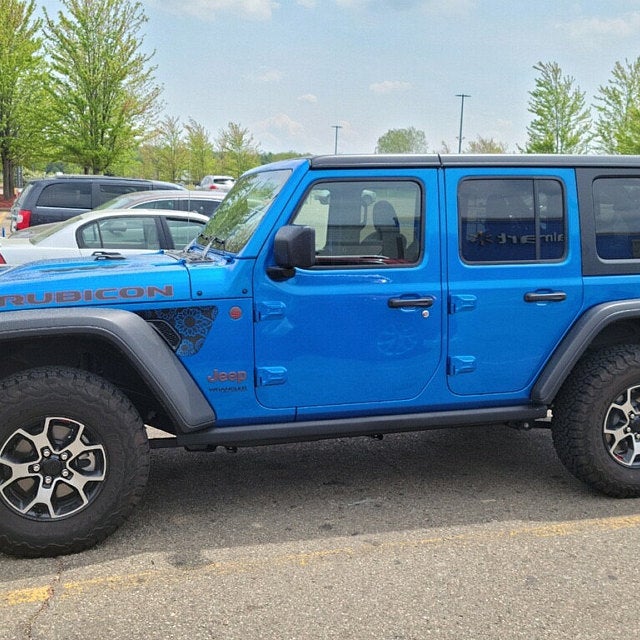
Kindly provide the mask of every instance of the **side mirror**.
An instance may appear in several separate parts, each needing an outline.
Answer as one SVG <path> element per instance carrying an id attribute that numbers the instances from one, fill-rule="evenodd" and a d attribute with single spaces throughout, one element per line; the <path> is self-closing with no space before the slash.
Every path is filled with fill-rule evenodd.
<path id="1" fill-rule="evenodd" d="M 295 276 L 295 268 L 309 268 L 315 264 L 315 229 L 307 226 L 288 225 L 279 229 L 275 236 L 274 247 L 274 256 L 277 267 L 270 267 L 267 274 L 274 280 L 284 280 Z"/>

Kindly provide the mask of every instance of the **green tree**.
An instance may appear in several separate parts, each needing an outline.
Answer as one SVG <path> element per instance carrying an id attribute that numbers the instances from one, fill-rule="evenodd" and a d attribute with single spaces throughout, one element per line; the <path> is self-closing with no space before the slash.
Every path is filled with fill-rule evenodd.
<path id="1" fill-rule="evenodd" d="M 285 152 L 264 152 L 260 154 L 260 164 L 265 164 L 284 160 L 296 158 L 307 157 L 311 155 L 310 153 L 301 153 L 293 151 L 289 151 Z"/>
<path id="2" fill-rule="evenodd" d="M 607 85 L 599 87 L 599 92 L 595 98 L 598 103 L 594 106 L 598 114 L 598 119 L 596 125 L 598 148 L 601 152 L 614 154 L 639 153 L 640 145 L 640 138 L 636 138 L 635 144 L 631 129 L 638 128 L 637 118 L 640 107 L 640 57 L 633 62 L 625 61 L 624 65 L 619 62 L 615 63 L 610 80 Z"/>
<path id="3" fill-rule="evenodd" d="M 496 141 L 492 138 L 485 138 L 478 136 L 475 140 L 470 142 L 465 150 L 465 153 L 478 154 L 505 154 L 507 151 L 507 145 L 499 141 Z"/>
<path id="4" fill-rule="evenodd" d="M 400 129 L 393 129 L 388 131 L 378 139 L 376 147 L 376 153 L 426 153 L 428 149 L 425 132 L 412 127 Z"/>
<path id="5" fill-rule="evenodd" d="M 625 128 L 618 133 L 617 138 L 617 144 L 616 153 L 627 155 L 636 155 L 640 154 L 640 107 L 630 107 L 628 115 L 627 124 Z"/>
<path id="6" fill-rule="evenodd" d="M 249 169 L 259 165 L 260 163 L 260 152 L 258 147 L 248 129 L 242 127 L 236 123 L 230 122 L 225 130 L 220 131 L 219 135 L 216 142 L 218 151 L 221 157 L 221 172 L 237 177 Z"/>
<path id="7" fill-rule="evenodd" d="M 203 125 L 190 118 L 186 126 L 186 140 L 185 142 L 189 159 L 189 178 L 192 183 L 197 184 L 201 181 L 204 176 L 210 173 L 214 173 L 215 161 L 213 142 L 211 141 L 209 133 Z"/>
<path id="8" fill-rule="evenodd" d="M 109 169 L 117 160 L 139 144 L 140 138 L 156 117 L 160 107 L 159 100 L 161 89 L 154 81 L 155 68 L 149 65 L 152 56 L 140 52 L 143 41 L 140 31 L 147 19 L 140 2 L 132 0 L 61 0 L 63 7 L 58 13 L 56 22 L 45 12 L 46 49 L 52 64 L 51 98 L 56 117 L 57 141 L 63 158 L 75 162 L 84 168 L 85 173 L 102 173 Z"/>
<path id="9" fill-rule="evenodd" d="M 35 0 L 0 0 L 0 155 L 2 163 L 4 199 L 13 199 L 15 167 L 34 157 L 34 150 L 42 149 L 44 145 L 42 119 L 45 110 L 45 95 L 43 89 L 46 76 L 41 52 L 41 41 L 38 35 L 42 20 L 34 18 Z"/>
<path id="10" fill-rule="evenodd" d="M 159 178 L 175 182 L 182 179 L 187 169 L 188 161 L 188 154 L 183 135 L 183 128 L 178 117 L 174 117 L 166 116 L 160 124 L 157 135 L 154 140 L 156 148 L 157 158 L 157 165 L 159 172 Z"/>
<path id="11" fill-rule="evenodd" d="M 576 86 L 573 77 L 562 75 L 562 70 L 556 62 L 544 63 L 540 62 L 532 68 L 540 73 L 535 82 L 535 89 L 531 91 L 528 111 L 536 116 L 527 128 L 528 139 L 525 149 L 526 153 L 586 153 L 592 140 L 590 111 L 585 104 L 585 94 Z"/>

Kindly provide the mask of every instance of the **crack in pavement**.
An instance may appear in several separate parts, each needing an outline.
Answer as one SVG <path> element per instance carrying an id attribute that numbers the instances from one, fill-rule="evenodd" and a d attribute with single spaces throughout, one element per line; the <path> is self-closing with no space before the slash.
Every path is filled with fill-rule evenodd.
<path id="1" fill-rule="evenodd" d="M 25 637 L 28 640 L 34 640 L 33 634 L 34 628 L 39 619 L 49 608 L 50 603 L 55 596 L 56 592 L 56 586 L 60 584 L 64 570 L 64 563 L 62 559 L 55 558 L 56 570 L 50 585 L 46 589 L 46 596 L 37 610 L 29 619 L 26 624 Z"/>

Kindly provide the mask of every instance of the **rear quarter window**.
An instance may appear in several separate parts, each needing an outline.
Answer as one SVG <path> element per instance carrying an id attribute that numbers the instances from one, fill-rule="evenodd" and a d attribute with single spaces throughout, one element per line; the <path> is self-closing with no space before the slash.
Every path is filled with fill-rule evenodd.
<path id="1" fill-rule="evenodd" d="M 37 202 L 37 207 L 49 207 L 75 209 L 74 208 L 86 210 L 91 209 L 91 184 L 88 182 L 60 182 L 46 185 L 41 192 Z"/>
<path id="2" fill-rule="evenodd" d="M 640 260 L 640 178 L 619 178 L 599 178 L 593 181 L 593 199 L 597 255 L 604 260 Z"/>

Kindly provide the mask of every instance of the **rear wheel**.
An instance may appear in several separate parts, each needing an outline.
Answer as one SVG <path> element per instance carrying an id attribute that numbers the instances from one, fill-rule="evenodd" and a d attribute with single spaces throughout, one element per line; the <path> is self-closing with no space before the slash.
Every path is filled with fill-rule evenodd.
<path id="1" fill-rule="evenodd" d="M 604 493 L 617 497 L 640 497 L 640 347 L 636 345 L 624 345 L 604 349 L 587 356 L 580 362 L 559 393 L 554 406 L 552 428 L 554 445 L 562 462 L 574 476 Z"/>
<path id="2" fill-rule="evenodd" d="M 75 369 L 48 367 L 31 370 L 11 377 L 0 383 L 2 402 L 0 406 L 0 550 L 18 556 L 50 556 L 81 551 L 101 541 L 119 526 L 138 502 L 144 490 L 149 469 L 149 447 L 142 419 L 125 395 L 106 381 L 92 374 Z"/>

